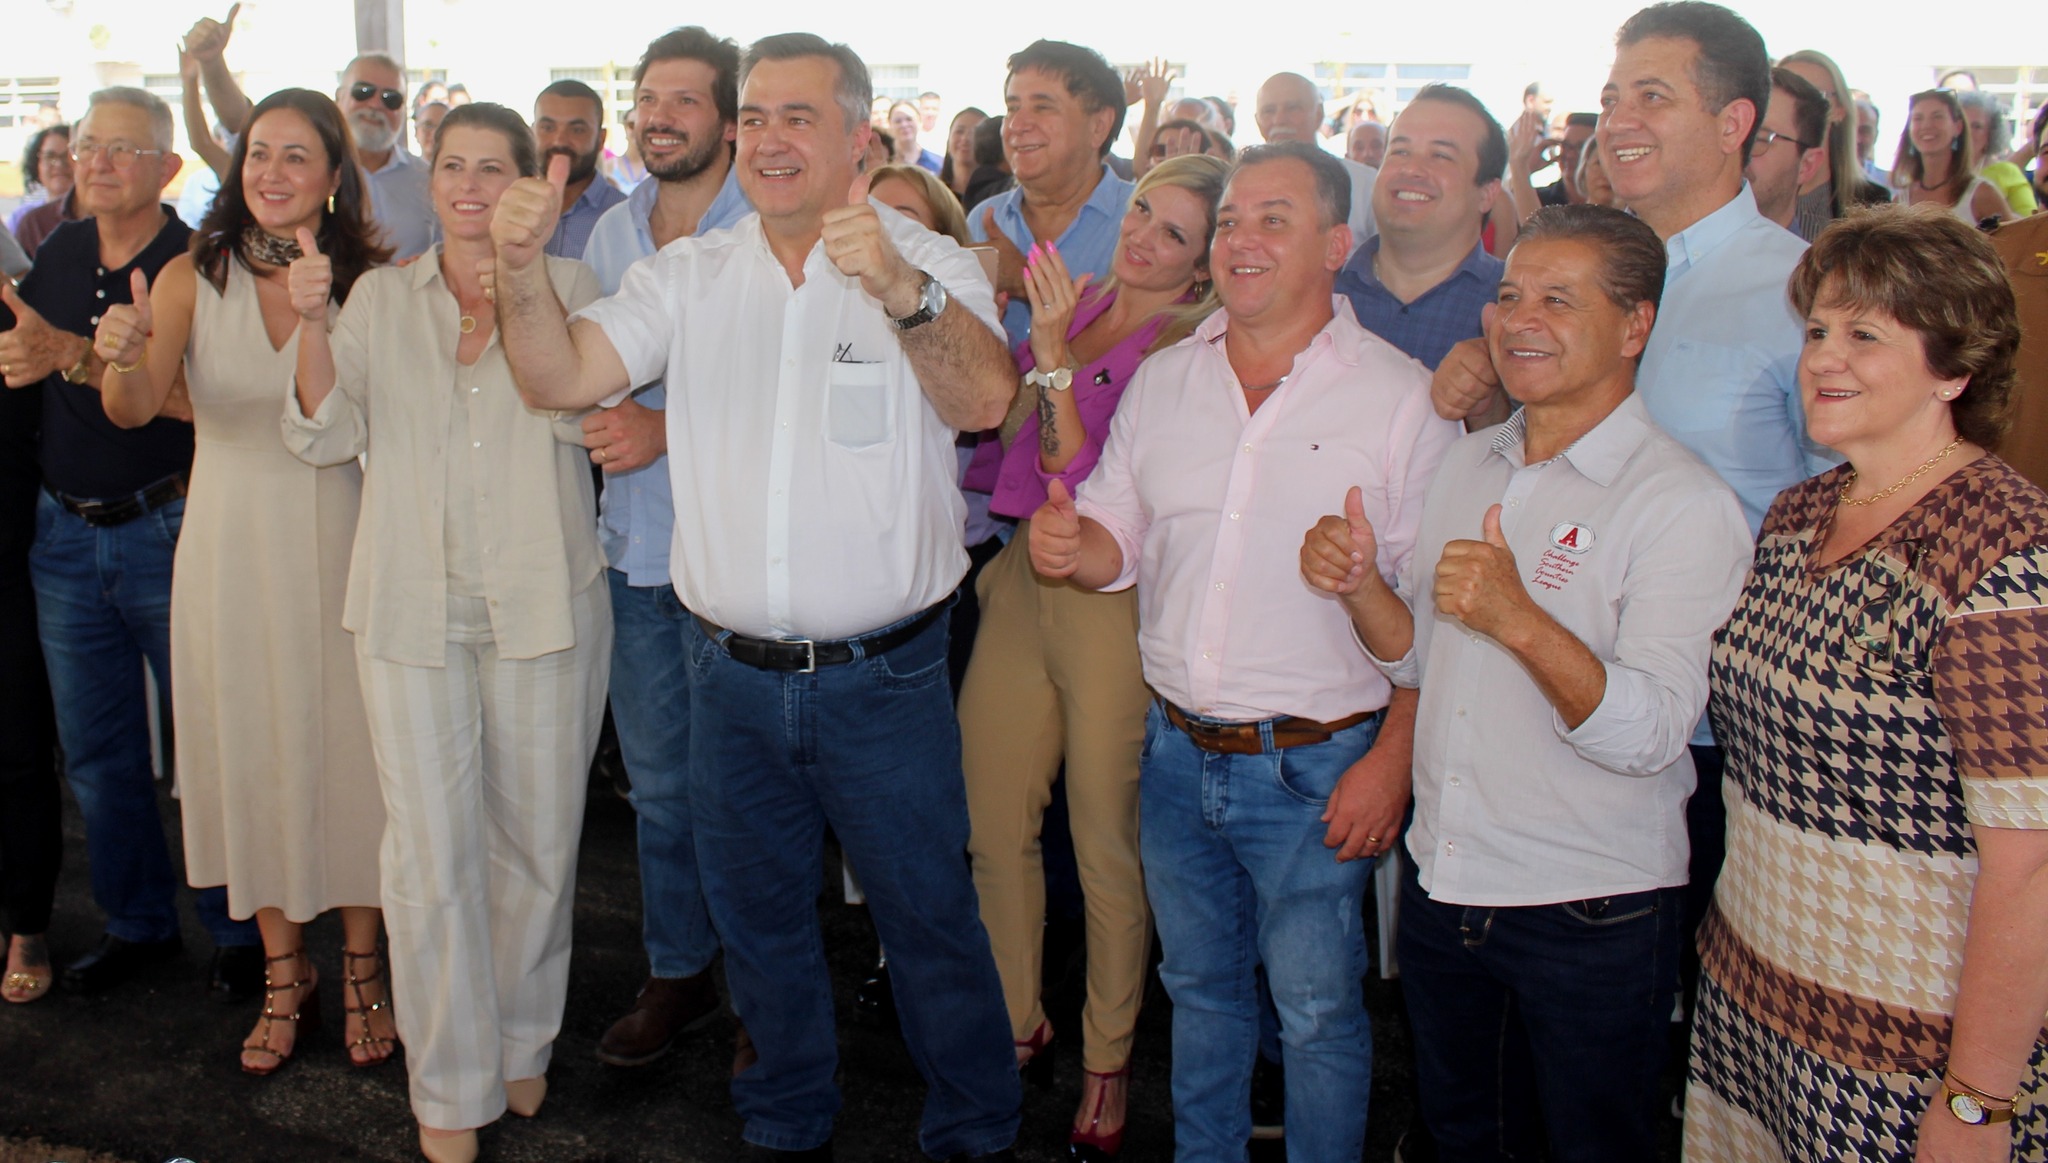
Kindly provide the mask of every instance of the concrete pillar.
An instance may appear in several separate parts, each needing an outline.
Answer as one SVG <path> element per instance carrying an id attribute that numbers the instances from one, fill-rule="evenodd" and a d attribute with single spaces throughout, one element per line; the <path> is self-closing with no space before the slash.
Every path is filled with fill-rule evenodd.
<path id="1" fill-rule="evenodd" d="M 381 52 L 390 56 L 403 67 L 405 63 L 404 0 L 354 0 L 357 53 Z"/>

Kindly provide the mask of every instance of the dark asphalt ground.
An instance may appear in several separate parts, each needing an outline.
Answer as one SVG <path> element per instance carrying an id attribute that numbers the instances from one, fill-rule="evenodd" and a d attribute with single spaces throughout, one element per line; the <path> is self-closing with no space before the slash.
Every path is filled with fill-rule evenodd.
<path id="1" fill-rule="evenodd" d="M 64 1163 L 93 1150 L 130 1163 L 158 1163 L 178 1155 L 203 1163 L 353 1160 L 410 1163 L 417 1160 L 402 1059 L 377 1069 L 352 1069 L 342 1048 L 338 918 L 326 918 L 309 929 L 309 946 L 322 977 L 323 1028 L 301 1032 L 301 1050 L 283 1071 L 265 1080 L 240 1073 L 237 1048 L 254 1023 L 258 1005 L 222 1006 L 201 997 L 211 944 L 186 908 L 185 957 L 103 996 L 86 997 L 58 990 L 30 1006 L 0 1005 L 0 1140 L 34 1139 L 78 1149 Z M 725 1163 L 745 1157 L 726 1087 L 733 1029 L 729 1013 L 688 1036 L 666 1060 L 633 1071 L 605 1067 L 593 1057 L 596 1040 L 629 1003 L 644 974 L 631 808 L 601 784 L 593 785 L 583 834 L 569 1003 L 552 1067 L 547 1107 L 532 1121 L 509 1117 L 482 1132 L 483 1159 L 500 1163 Z M 915 1136 L 923 1086 L 894 1031 L 856 1017 L 853 992 L 868 972 L 875 947 L 863 909 L 839 903 L 837 860 L 829 857 L 819 906 L 841 1015 L 842 1108 L 834 1147 L 841 1163 L 916 1161 Z M 1365 982 L 1376 1028 L 1367 1161 L 1387 1161 L 1413 1107 L 1412 1066 L 1397 982 Z M 1163 1163 L 1172 1157 L 1169 1100 L 1170 1009 L 1155 976 L 1138 1035 L 1125 1161 Z M 1027 1090 L 1018 1154 L 1025 1163 L 1065 1159 L 1065 1133 L 1081 1089 L 1080 1047 L 1062 1042 L 1052 1090 Z M 50 939 L 59 964 L 92 947 L 100 919 L 90 900 L 82 829 L 67 796 L 66 864 Z M 1079 1030 L 1080 980 L 1076 974 L 1048 988 L 1048 1007 L 1056 1029 Z M 1282 1154 L 1261 1144 L 1253 1163 L 1278 1163 Z M 176 853 L 176 804 L 162 800 Z M 1676 1122 L 1670 1123 L 1665 1158 L 1676 1159 Z"/>

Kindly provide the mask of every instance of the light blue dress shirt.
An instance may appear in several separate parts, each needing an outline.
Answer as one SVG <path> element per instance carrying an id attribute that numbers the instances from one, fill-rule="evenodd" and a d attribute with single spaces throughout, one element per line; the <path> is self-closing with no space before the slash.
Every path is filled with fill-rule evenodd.
<path id="1" fill-rule="evenodd" d="M 439 239 L 439 224 L 431 198 L 429 162 L 394 147 L 385 166 L 370 174 L 372 216 L 383 231 L 383 241 L 393 248 L 393 262 L 419 256 Z"/>
<path id="2" fill-rule="evenodd" d="M 1636 388 L 1656 424 L 1714 470 L 1735 493 L 1753 537 L 1775 496 L 1785 488 L 1838 463 L 1840 458 L 1808 441 L 1796 371 L 1804 340 L 1804 323 L 1791 306 L 1786 282 L 1809 244 L 1761 215 L 1747 183 L 1731 201 L 1666 241 L 1668 269 L 1661 306 L 1639 366 Z M 1692 742 L 1708 745 L 1713 741 L 1703 718 Z"/>
<path id="3" fill-rule="evenodd" d="M 626 196 L 601 173 L 596 175 L 568 211 L 559 217 L 556 229 L 544 249 L 547 255 L 580 260 L 584 257 L 589 238 L 596 224 L 610 208 L 626 200 Z"/>
<path id="4" fill-rule="evenodd" d="M 1098 184 L 1064 233 L 1054 241 L 1067 270 L 1075 276 L 1091 272 L 1097 285 L 1108 275 L 1123 217 L 1135 185 L 1119 177 L 1105 164 Z M 1023 189 L 1014 187 L 976 207 L 969 215 L 969 233 L 978 243 L 989 239 L 984 223 L 987 208 L 993 208 L 996 227 L 1020 250 L 1027 252 L 1038 241 L 1026 223 L 1022 207 Z M 1005 330 L 1012 350 L 1029 339 L 1030 309 L 1021 299 L 1012 299 L 1004 315 Z"/>
<path id="5" fill-rule="evenodd" d="M 600 502 L 600 540 L 608 565 L 626 574 L 630 587 L 653 587 L 670 583 L 670 553 L 674 512 L 670 477 L 664 456 L 643 467 L 607 476 Z M 638 184 L 630 194 L 602 214 L 590 230 L 582 258 L 592 268 L 605 295 L 615 295 L 630 266 L 657 252 L 649 221 L 662 182 L 651 179 Z M 739 188 L 735 172 L 729 171 L 719 192 L 698 223 L 697 236 L 729 227 L 752 212 L 751 204 Z M 666 409 L 665 385 L 657 381 L 636 393 L 633 400 L 652 410 Z"/>

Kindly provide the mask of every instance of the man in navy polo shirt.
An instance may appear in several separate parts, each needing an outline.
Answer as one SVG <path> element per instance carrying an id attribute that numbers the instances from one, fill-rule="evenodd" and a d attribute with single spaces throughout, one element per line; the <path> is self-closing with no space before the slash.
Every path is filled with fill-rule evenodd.
<path id="1" fill-rule="evenodd" d="M 1361 324 L 1433 371 L 1455 343 L 1481 336 L 1483 308 L 1494 301 L 1505 264 L 1485 251 L 1480 238 L 1486 214 L 1496 205 L 1505 205 L 1500 184 L 1508 150 L 1502 127 L 1469 91 L 1434 83 L 1423 88 L 1394 121 L 1372 199 L 1378 234 L 1357 248 L 1337 278 L 1336 290 L 1348 298 Z"/>
<path id="2" fill-rule="evenodd" d="M 146 281 L 186 247 L 191 233 L 159 195 L 179 169 L 166 103 L 139 88 L 111 88 L 95 92 L 72 140 L 82 209 L 90 216 L 63 226 L 46 241 L 26 281 L 5 295 L 16 321 L 0 338 L 0 374 L 11 389 L 33 388 L 44 393 L 40 457 L 43 482 L 30 565 L 67 774 L 86 824 L 94 898 L 108 918 L 99 947 L 65 969 L 65 983 L 83 991 L 104 990 L 181 949 L 175 894 L 179 879 L 166 842 L 153 783 L 142 662 L 168 687 L 170 580 L 194 440 L 181 385 L 163 416 L 137 429 L 120 429 L 105 416 L 97 390 L 104 368 L 90 341 L 105 307 L 131 301 L 135 275 Z M 261 951 L 256 926 L 228 918 L 224 887 L 199 891 L 198 911 L 218 946 L 211 986 L 219 996 L 253 996 L 263 983 Z"/>

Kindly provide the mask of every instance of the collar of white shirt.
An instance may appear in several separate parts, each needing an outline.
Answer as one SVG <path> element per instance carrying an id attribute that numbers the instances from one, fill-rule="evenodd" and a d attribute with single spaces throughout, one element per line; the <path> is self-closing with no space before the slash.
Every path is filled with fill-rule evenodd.
<path id="1" fill-rule="evenodd" d="M 1559 454 L 1582 476 L 1603 488 L 1610 487 L 1651 431 L 1648 415 L 1639 395 L 1632 391 L 1608 415 Z M 1491 452 L 1518 468 L 1526 466 L 1526 411 L 1518 409 L 1496 432 L 1490 443 Z"/>

